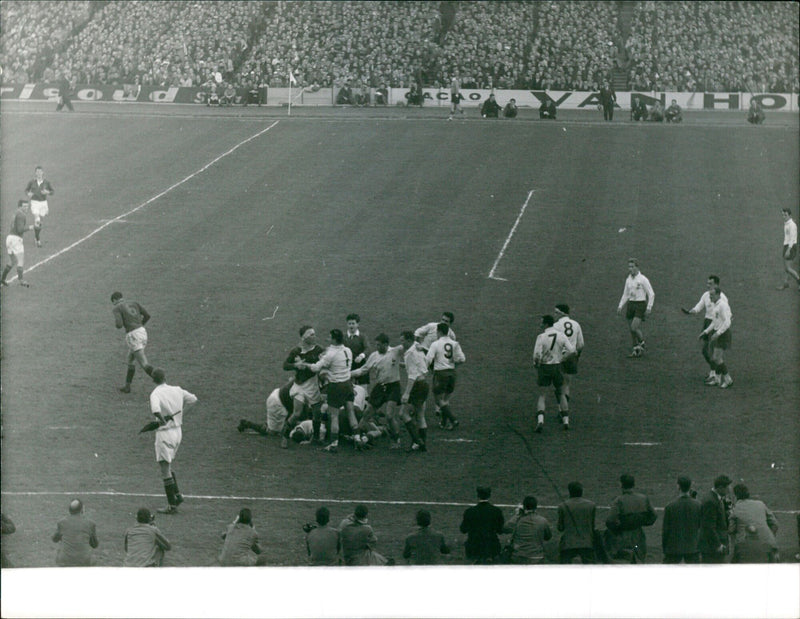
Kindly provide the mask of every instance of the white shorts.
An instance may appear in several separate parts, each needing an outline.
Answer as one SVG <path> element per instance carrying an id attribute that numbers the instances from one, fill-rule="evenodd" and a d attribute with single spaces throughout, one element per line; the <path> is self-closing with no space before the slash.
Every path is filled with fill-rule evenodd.
<path id="1" fill-rule="evenodd" d="M 158 430 L 157 429 L 155 439 L 155 448 L 156 462 L 165 461 L 170 463 L 174 461 L 178 449 L 182 438 L 182 431 L 180 427 Z"/>
<path id="2" fill-rule="evenodd" d="M 30 200 L 30 210 L 31 214 L 35 216 L 40 218 L 46 216 L 49 211 L 48 204 L 46 200 L 44 201 Z"/>
<path id="3" fill-rule="evenodd" d="M 366 404 L 367 390 L 361 385 L 354 385 L 354 408 L 362 412 L 364 411 Z"/>
<path id="4" fill-rule="evenodd" d="M 274 389 L 266 400 L 267 418 L 267 430 L 277 432 L 281 430 L 288 415 L 288 412 L 281 402 L 279 396 L 279 389 Z"/>
<path id="5" fill-rule="evenodd" d="M 6 247 L 8 255 L 13 255 L 17 257 L 17 261 L 20 266 L 22 266 L 24 255 L 24 245 L 22 237 L 10 233 L 6 238 Z"/>
<path id="6" fill-rule="evenodd" d="M 294 383 L 290 390 L 290 394 L 293 399 L 302 398 L 306 405 L 312 406 L 322 401 L 322 398 L 317 377 L 315 376 L 300 384 Z"/>
<path id="7" fill-rule="evenodd" d="M 145 348 L 147 344 L 147 333 L 144 327 L 140 327 L 127 333 L 125 337 L 130 352 L 136 352 Z"/>

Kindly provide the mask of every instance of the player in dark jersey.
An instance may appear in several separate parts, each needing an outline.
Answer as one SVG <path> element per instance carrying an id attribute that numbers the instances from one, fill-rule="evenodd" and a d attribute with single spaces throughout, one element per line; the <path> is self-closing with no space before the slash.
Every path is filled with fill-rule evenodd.
<path id="1" fill-rule="evenodd" d="M 316 342 L 316 334 L 313 327 L 305 325 L 299 329 L 300 343 L 290 351 L 283 365 L 283 370 L 295 372 L 294 383 L 289 391 L 293 401 L 293 410 L 286 422 L 286 428 L 290 430 L 301 420 L 305 411 L 323 403 L 317 373 L 307 368 L 305 364 L 311 365 L 318 361 L 324 351 Z M 319 420 L 315 420 L 314 438 L 319 439 Z"/>
<path id="2" fill-rule="evenodd" d="M 4 267 L 0 281 L 4 287 L 8 285 L 6 279 L 12 268 L 16 267 L 19 285 L 26 287 L 30 286 L 23 278 L 24 254 L 23 233 L 34 229 L 34 225 L 27 225 L 27 214 L 29 207 L 29 203 L 24 200 L 19 200 L 10 232 L 6 239 L 6 248 L 11 262 Z"/>
<path id="3" fill-rule="evenodd" d="M 49 208 L 47 200 L 47 196 L 55 194 L 53 188 L 50 182 L 44 178 L 43 168 L 40 166 L 35 167 L 35 178 L 30 181 L 26 187 L 26 193 L 30 201 L 30 209 L 35 218 L 34 223 L 34 232 L 37 247 L 41 247 L 40 233 L 43 226 L 43 219 L 49 212 Z"/>
<path id="4" fill-rule="evenodd" d="M 290 390 L 295 381 L 291 380 L 278 389 L 274 389 L 267 398 L 266 403 L 267 416 L 266 423 L 259 423 L 243 419 L 239 420 L 238 429 L 239 433 L 248 430 L 253 430 L 264 436 L 272 434 L 279 434 L 282 429 L 284 421 L 292 414 L 294 403 L 290 394 Z"/>
<path id="5" fill-rule="evenodd" d="M 128 347 L 126 383 L 119 391 L 129 394 L 136 367 L 133 361 L 136 361 L 148 375 L 152 376 L 153 366 L 149 364 L 144 351 L 147 343 L 147 333 L 144 326 L 151 317 L 144 307 L 137 302 L 123 299 L 122 293 L 117 291 L 111 294 L 111 301 L 114 305 L 113 310 L 116 328 L 124 328 L 126 332 L 126 342 Z"/>

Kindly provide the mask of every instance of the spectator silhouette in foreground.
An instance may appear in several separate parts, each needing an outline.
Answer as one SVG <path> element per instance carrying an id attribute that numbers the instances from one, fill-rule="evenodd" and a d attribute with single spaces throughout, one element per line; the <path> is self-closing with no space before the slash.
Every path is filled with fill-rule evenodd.
<path id="1" fill-rule="evenodd" d="M 429 511 L 422 509 L 416 513 L 416 522 L 419 528 L 405 539 L 403 555 L 410 565 L 435 565 L 441 563 L 441 555 L 450 554 L 450 549 L 442 534 L 430 528 L 431 520 L 431 515 Z"/>
<path id="2" fill-rule="evenodd" d="M 340 532 L 329 525 L 330 515 L 328 508 L 323 506 L 318 509 L 315 516 L 316 524 L 307 524 L 303 527 L 306 534 L 306 545 L 310 565 L 314 566 L 327 565 L 341 565 L 341 545 Z"/>
<path id="3" fill-rule="evenodd" d="M 362 565 L 382 565 L 393 564 L 393 562 L 374 550 L 377 543 L 377 538 L 367 519 L 368 508 L 361 504 L 356 506 L 354 513 L 343 520 L 339 527 L 341 541 L 342 553 L 345 565 L 351 566 Z"/>
<path id="4" fill-rule="evenodd" d="M 691 481 L 688 477 L 682 476 L 677 479 L 680 495 L 665 507 L 662 529 L 662 539 L 663 563 L 668 564 L 684 562 L 688 563 L 699 563 L 699 540 L 701 517 L 701 506 L 699 501 L 691 496 Z"/>
<path id="5" fill-rule="evenodd" d="M 576 557 L 580 557 L 582 564 L 595 564 L 594 537 L 596 507 L 595 503 L 583 497 L 583 487 L 580 482 L 574 481 L 568 484 L 569 498 L 558 506 L 558 518 L 557 529 L 562 532 L 559 545 L 560 564 L 571 564 Z"/>
<path id="6" fill-rule="evenodd" d="M 646 539 L 643 527 L 653 525 L 657 518 L 656 514 L 647 496 L 634 490 L 635 480 L 633 476 L 628 474 L 622 474 L 620 478 L 622 493 L 612 503 L 606 521 L 607 528 L 611 533 L 607 540 L 607 547 L 612 558 L 629 560 L 633 563 L 644 563 L 647 554 Z"/>
<path id="7" fill-rule="evenodd" d="M 535 513 L 538 503 L 535 496 L 525 496 L 521 508 L 517 508 L 515 515 L 509 522 L 509 527 L 513 533 L 509 543 L 511 547 L 510 564 L 540 564 L 545 562 L 544 543 L 552 539 L 552 532 L 549 522 L 543 517 Z"/>
<path id="8" fill-rule="evenodd" d="M 126 553 L 123 567 L 159 567 L 163 566 L 164 552 L 171 550 L 171 545 L 154 523 L 154 515 L 146 508 L 140 508 L 137 512 L 137 524 L 127 529 L 124 539 L 124 549 Z"/>
<path id="9" fill-rule="evenodd" d="M 85 567 L 92 565 L 92 549 L 97 548 L 99 544 L 96 533 L 96 525 L 84 515 L 83 503 L 78 499 L 73 499 L 69 505 L 69 515 L 58 522 L 56 532 L 52 538 L 53 542 L 61 542 L 56 559 L 56 564 L 61 567 Z"/>
<path id="10" fill-rule="evenodd" d="M 465 551 L 466 557 L 472 564 L 491 564 L 496 562 L 500 554 L 501 547 L 498 535 L 504 532 L 504 518 L 501 510 L 490 503 L 491 489 L 485 486 L 480 486 L 476 489 L 478 501 L 477 505 L 467 508 L 464 513 L 460 527 L 460 531 L 468 536 L 465 542 Z"/>
<path id="11" fill-rule="evenodd" d="M 262 551 L 259 545 L 259 536 L 253 525 L 251 511 L 247 508 L 242 508 L 234 521 L 228 526 L 226 532 L 222 534 L 224 542 L 219 559 L 221 566 L 253 566 L 256 562 L 256 555 L 260 555 Z"/>

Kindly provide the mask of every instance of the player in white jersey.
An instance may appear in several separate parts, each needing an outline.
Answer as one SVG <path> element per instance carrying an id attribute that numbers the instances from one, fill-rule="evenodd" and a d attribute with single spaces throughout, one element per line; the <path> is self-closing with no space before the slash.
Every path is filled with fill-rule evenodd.
<path id="1" fill-rule="evenodd" d="M 196 396 L 180 387 L 166 384 L 164 369 L 157 368 L 152 371 L 151 376 L 156 385 L 150 396 L 150 408 L 158 423 L 155 434 L 155 447 L 156 457 L 161 473 L 168 502 L 168 508 L 157 510 L 161 513 L 172 514 L 177 513 L 177 506 L 183 502 L 183 497 L 179 490 L 175 474 L 171 468 L 182 439 L 182 425 L 183 413 L 197 402 Z"/>
<path id="2" fill-rule="evenodd" d="M 705 314 L 702 329 L 703 332 L 710 324 L 713 316 L 713 303 L 711 300 L 711 291 L 720 284 L 720 280 L 718 276 L 712 274 L 708 276 L 707 283 L 708 290 L 703 294 L 697 304 L 690 309 L 681 308 L 684 314 L 691 315 L 697 314 L 702 311 Z M 715 373 L 713 367 L 708 339 L 708 335 L 701 335 L 701 340 L 702 346 L 701 351 L 704 358 L 711 369 L 709 374 L 705 380 L 711 380 Z M 723 292 L 720 297 L 727 303 L 727 298 Z"/>
<path id="3" fill-rule="evenodd" d="M 562 363 L 562 368 L 564 383 L 562 390 L 565 398 L 569 403 L 570 395 L 570 375 L 576 375 L 578 370 L 578 361 L 584 346 L 584 339 L 581 326 L 576 320 L 569 315 L 570 309 L 568 305 L 563 303 L 555 305 L 555 315 L 556 321 L 553 327 L 564 334 L 576 350 L 576 354 L 568 356 Z"/>
<path id="4" fill-rule="evenodd" d="M 788 208 L 783 208 L 782 213 L 784 221 L 784 225 L 783 258 L 784 262 L 785 278 L 783 284 L 777 289 L 781 290 L 789 287 L 789 281 L 790 275 L 797 283 L 800 289 L 800 275 L 793 265 L 795 259 L 798 253 L 798 241 L 797 226 L 791 216 L 791 210 Z"/>
<path id="5" fill-rule="evenodd" d="M 624 289 L 618 307 L 617 314 L 621 313 L 622 309 L 626 306 L 626 318 L 629 322 L 629 326 L 633 347 L 630 357 L 640 357 L 644 351 L 645 345 L 641 324 L 652 311 L 654 299 L 654 291 L 647 277 L 639 271 L 638 261 L 631 257 L 628 262 L 629 275 L 626 279 Z"/>
<path id="6" fill-rule="evenodd" d="M 728 371 L 724 357 L 724 351 L 730 348 L 732 340 L 731 332 L 732 314 L 728 302 L 723 300 L 719 287 L 715 286 L 710 292 L 710 297 L 713 304 L 711 322 L 707 328 L 701 333 L 700 338 L 704 335 L 708 336 L 711 355 L 713 375 L 706 380 L 706 384 L 710 386 L 718 386 L 724 389 L 729 388 L 734 382 Z"/>
<path id="7" fill-rule="evenodd" d="M 426 451 L 427 427 L 425 416 L 425 403 L 429 393 L 428 376 L 428 367 L 425 354 L 411 331 L 403 331 L 401 335 L 407 379 L 406 386 L 401 398 L 402 403 L 401 418 L 406 425 L 414 441 L 411 446 L 411 451 Z M 417 436 L 415 439 L 412 429 L 416 432 Z"/>
<path id="8" fill-rule="evenodd" d="M 344 335 L 340 329 L 331 329 L 330 334 L 330 344 L 317 362 L 309 364 L 301 361 L 297 366 L 302 369 L 307 369 L 315 373 L 325 370 L 328 378 L 327 393 L 327 403 L 329 411 L 330 424 L 330 443 L 324 451 L 336 452 L 338 448 L 339 422 L 338 412 L 342 407 L 346 408 L 348 418 L 351 428 L 356 429 L 358 424 L 353 407 L 354 395 L 353 386 L 351 381 L 352 351 L 344 345 Z M 314 413 L 314 426 L 320 423 L 319 414 Z M 285 447 L 285 436 L 280 446 Z"/>
<path id="9" fill-rule="evenodd" d="M 446 430 L 454 430 L 460 425 L 458 419 L 453 415 L 449 402 L 454 389 L 456 378 L 455 370 L 457 365 L 463 363 L 466 359 L 459 343 L 448 335 L 450 328 L 448 323 L 442 322 L 437 325 L 438 339 L 432 343 L 426 355 L 426 364 L 433 367 L 433 390 L 435 402 L 441 413 L 440 427 Z"/>
<path id="10" fill-rule="evenodd" d="M 431 322 L 424 325 L 415 330 L 414 335 L 416 340 L 420 345 L 420 347 L 426 354 L 432 343 L 438 338 L 436 330 L 439 323 L 446 323 L 450 328 L 454 321 L 454 313 L 447 311 L 443 312 L 439 322 Z M 450 339 L 457 340 L 456 336 L 451 327 L 448 332 Z"/>
<path id="11" fill-rule="evenodd" d="M 554 318 L 550 315 L 543 315 L 541 324 L 542 332 L 537 337 L 534 349 L 533 361 L 537 371 L 537 384 L 539 388 L 539 395 L 537 403 L 537 424 L 534 432 L 541 433 L 543 429 L 545 408 L 545 398 L 548 385 L 553 385 L 564 430 L 569 430 L 569 404 L 562 391 L 563 377 L 561 370 L 561 365 L 568 357 L 576 354 L 576 349 L 565 335 L 554 327 Z"/>

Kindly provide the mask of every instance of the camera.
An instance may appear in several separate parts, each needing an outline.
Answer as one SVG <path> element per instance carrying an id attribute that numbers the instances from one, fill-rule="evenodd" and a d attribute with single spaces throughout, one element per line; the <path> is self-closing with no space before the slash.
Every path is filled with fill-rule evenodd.
<path id="1" fill-rule="evenodd" d="M 316 528 L 316 524 L 312 523 L 306 523 L 304 524 L 303 524 L 302 528 L 305 533 L 309 533 L 312 530 Z"/>

